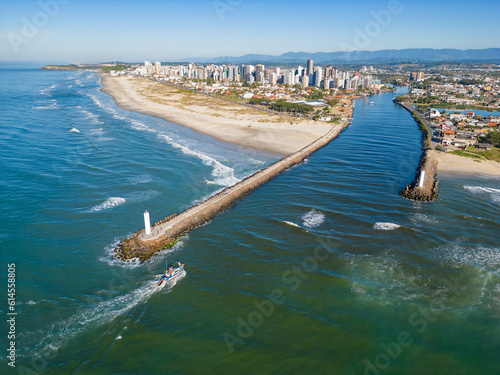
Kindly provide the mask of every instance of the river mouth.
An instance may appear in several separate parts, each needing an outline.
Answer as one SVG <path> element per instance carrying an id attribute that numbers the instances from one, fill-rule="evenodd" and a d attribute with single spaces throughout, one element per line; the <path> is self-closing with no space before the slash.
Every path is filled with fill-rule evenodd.
<path id="1" fill-rule="evenodd" d="M 7 87 L 0 95 L 7 111 L 0 120 L 7 136 L 0 138 L 1 163 L 4 171 L 1 228 L 2 250 L 0 256 L 4 264 L 16 263 L 18 324 L 17 331 L 18 365 L 42 373 L 156 373 L 161 370 L 176 373 L 224 372 L 252 374 L 256 367 L 261 373 L 362 373 L 373 367 L 383 373 L 497 373 L 498 363 L 494 349 L 499 323 L 499 256 L 498 179 L 472 176 L 440 176 L 440 196 L 432 205 L 402 199 L 398 192 L 414 178 L 421 151 L 421 134 L 408 112 L 392 103 L 392 93 L 357 99 L 352 125 L 330 144 L 311 155 L 306 161 L 284 172 L 202 226 L 179 239 L 179 243 L 145 263 L 125 263 L 112 259 L 112 248 L 121 239 L 142 226 L 144 209 L 151 212 L 153 222 L 159 219 L 153 212 L 179 212 L 226 186 L 230 172 L 195 155 L 188 155 L 159 137 L 152 118 L 122 111 L 100 93 L 98 76 L 70 72 L 0 71 Z M 172 126 L 168 136 L 192 150 L 209 156 L 233 171 L 233 175 L 240 179 L 277 160 L 276 156 L 224 148 L 191 137 Z M 185 264 L 186 275 L 171 288 L 156 289 L 156 276 L 177 259 Z M 384 348 L 396 348 L 399 355 L 390 357 Z M 51 101 L 32 104 L 43 94 Z"/>

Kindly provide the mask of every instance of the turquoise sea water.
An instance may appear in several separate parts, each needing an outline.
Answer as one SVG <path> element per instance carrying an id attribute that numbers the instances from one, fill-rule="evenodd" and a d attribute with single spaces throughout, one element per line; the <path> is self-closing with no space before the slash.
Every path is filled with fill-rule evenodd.
<path id="1" fill-rule="evenodd" d="M 1 248 L 2 284 L 6 286 L 7 263 L 16 263 L 16 311 L 17 367 L 12 373 L 81 374 L 257 374 L 499 374 L 500 324 L 500 178 L 442 175 L 439 201 L 427 205 L 402 199 L 397 192 L 413 179 L 420 154 L 420 132 L 410 114 L 392 103 L 393 93 L 357 100 L 353 124 L 337 139 L 304 162 L 277 177 L 205 225 L 190 232 L 178 245 L 144 264 L 124 264 L 113 260 L 111 249 L 118 240 L 142 227 L 142 211 L 149 210 L 153 221 L 182 210 L 278 159 L 278 156 L 223 143 L 162 120 L 122 110 L 102 91 L 98 75 L 84 72 L 52 72 L 3 66 L 0 72 L 1 119 Z M 180 259 L 186 264 L 186 275 L 174 285 L 157 288 L 155 278 L 168 262 Z M 0 314 L 7 317 L 7 297 L 4 293 Z M 7 349 L 6 324 L 0 343 Z M 0 366 L 10 371 L 3 356 Z"/>

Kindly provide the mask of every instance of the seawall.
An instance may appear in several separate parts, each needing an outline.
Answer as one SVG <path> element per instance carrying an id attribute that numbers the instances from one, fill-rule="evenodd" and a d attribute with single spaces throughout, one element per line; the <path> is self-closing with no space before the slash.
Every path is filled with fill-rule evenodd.
<path id="1" fill-rule="evenodd" d="M 415 110 L 413 107 L 406 103 L 402 103 L 396 102 L 410 112 L 417 123 L 422 132 L 422 152 L 419 164 L 413 181 L 402 190 L 401 189 L 400 195 L 405 198 L 417 201 L 433 201 L 438 198 L 439 188 L 439 182 L 436 178 L 438 161 L 433 156 L 431 152 L 431 129 Z"/>
<path id="2" fill-rule="evenodd" d="M 120 244 L 114 249 L 116 258 L 126 261 L 133 258 L 138 258 L 142 263 L 159 251 L 174 244 L 178 237 L 207 222 L 221 212 L 231 207 L 237 201 L 289 168 L 300 163 L 315 151 L 325 146 L 340 134 L 349 125 L 347 121 L 335 126 L 326 134 L 302 149 L 261 170 L 199 204 L 190 208 L 179 214 L 172 215 L 156 223 L 151 229 L 151 234 L 146 235 L 144 228 L 128 238 L 124 238 Z"/>

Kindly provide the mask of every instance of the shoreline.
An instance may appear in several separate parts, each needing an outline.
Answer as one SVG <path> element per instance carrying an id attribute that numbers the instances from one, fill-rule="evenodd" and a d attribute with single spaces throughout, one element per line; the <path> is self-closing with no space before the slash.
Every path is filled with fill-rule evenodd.
<path id="1" fill-rule="evenodd" d="M 180 213 L 175 213 L 158 222 L 146 232 L 145 228 L 140 230 L 129 237 L 124 238 L 114 249 L 116 258 L 126 262 L 132 259 L 138 259 L 142 263 L 154 256 L 163 249 L 172 247 L 177 241 L 179 237 L 204 224 L 220 213 L 232 207 L 235 203 L 277 176 L 295 165 L 302 163 L 306 158 L 319 149 L 327 145 L 334 139 L 347 127 L 349 123 L 345 122 L 331 128 L 329 132 L 316 140 L 309 145 L 294 153 L 285 157 L 269 166 L 256 172 L 252 175 L 227 188 L 202 202 Z"/>
<path id="2" fill-rule="evenodd" d="M 271 115 L 234 104 L 192 93 L 186 93 L 179 89 L 169 87 L 161 83 L 148 80 L 142 78 L 114 77 L 101 74 L 102 91 L 111 96 L 116 104 L 123 109 L 157 117 L 189 128 L 199 133 L 211 136 L 219 140 L 244 147 L 257 149 L 283 155 L 288 155 L 301 149 L 328 133 L 334 126 L 333 124 L 309 120 L 303 120 L 287 116 Z"/>
<path id="3" fill-rule="evenodd" d="M 496 176 L 500 176 L 500 163 L 492 160 L 479 160 L 464 156 L 428 149 L 423 145 L 422 155 L 427 154 L 430 159 L 437 161 L 437 167 L 436 174 L 456 175 L 481 176 L 479 175 Z M 404 103 L 397 103 L 400 105 L 410 111 L 410 113 L 415 113 L 409 108 L 405 107 Z M 418 120 L 414 117 L 414 118 L 418 125 Z"/>
<path id="4" fill-rule="evenodd" d="M 432 150 L 431 152 L 433 157 L 438 161 L 438 174 L 441 173 L 449 175 L 477 175 L 475 176 L 483 175 L 500 177 L 500 163 L 492 160 L 485 160 L 477 161 L 474 159 L 468 157 Z"/>

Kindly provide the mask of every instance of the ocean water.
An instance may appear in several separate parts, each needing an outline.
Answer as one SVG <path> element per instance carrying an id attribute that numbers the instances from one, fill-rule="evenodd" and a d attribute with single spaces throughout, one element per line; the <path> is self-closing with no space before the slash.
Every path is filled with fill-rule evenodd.
<path id="1" fill-rule="evenodd" d="M 0 70 L 0 93 L 2 104 L 0 152 L 2 198 L 0 235 L 2 267 L 16 263 L 16 373 L 71 374 L 196 374 L 201 373 L 258 374 L 488 374 L 499 373 L 500 316 L 500 179 L 484 176 L 440 175 L 440 197 L 435 203 L 417 203 L 402 199 L 397 192 L 413 179 L 420 155 L 420 133 L 410 114 L 392 103 L 393 93 L 357 100 L 353 122 L 339 138 L 237 203 L 234 207 L 183 237 L 180 243 L 144 264 L 114 261 L 111 249 L 121 238 L 142 228 L 142 211 L 149 210 L 153 221 L 183 210 L 278 159 L 277 155 L 230 145 L 156 118 L 122 110 L 102 91 L 99 76 L 88 72 L 53 72 L 3 64 Z M 156 286 L 155 278 L 168 262 L 180 259 L 186 264 L 186 274 L 173 285 Z M 0 312 L 6 317 L 7 297 L 4 291 Z M 7 348 L 6 330 L 0 342 Z M 1 273 L 3 285 L 7 284 L 6 272 Z M 3 355 L 0 366 L 8 368 Z"/>

